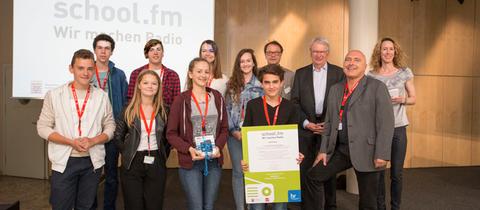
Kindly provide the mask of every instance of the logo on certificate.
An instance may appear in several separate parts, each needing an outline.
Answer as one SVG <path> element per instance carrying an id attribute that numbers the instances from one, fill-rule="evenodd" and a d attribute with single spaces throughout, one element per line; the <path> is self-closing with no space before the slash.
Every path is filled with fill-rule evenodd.
<path id="1" fill-rule="evenodd" d="M 288 202 L 301 202 L 301 191 L 299 190 L 289 190 L 288 193 Z"/>

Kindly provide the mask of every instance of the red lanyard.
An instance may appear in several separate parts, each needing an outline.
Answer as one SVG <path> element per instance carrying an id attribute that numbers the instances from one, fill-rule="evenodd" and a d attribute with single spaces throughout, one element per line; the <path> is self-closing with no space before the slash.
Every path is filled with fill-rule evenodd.
<path id="1" fill-rule="evenodd" d="M 343 96 L 339 113 L 340 122 L 342 121 L 343 115 L 343 111 L 344 111 L 347 100 L 356 88 L 358 85 L 360 80 L 354 84 L 354 85 L 350 91 L 348 87 L 348 82 L 345 83 L 344 93 Z"/>
<path id="2" fill-rule="evenodd" d="M 271 125 L 268 112 L 267 107 L 266 99 L 264 95 L 263 97 L 263 99 L 264 111 L 265 115 L 268 125 Z M 282 97 L 279 97 L 279 103 L 277 107 L 275 112 L 273 121 L 273 125 L 275 125 L 277 121 L 279 109 L 282 99 Z"/>
<path id="3" fill-rule="evenodd" d="M 107 73 L 103 81 L 103 87 L 100 81 L 99 71 L 98 70 L 97 66 L 95 67 L 96 73 L 96 78 L 100 89 L 101 88 L 103 90 L 105 90 L 107 81 L 108 81 L 109 71 L 109 70 L 108 68 Z"/>
<path id="4" fill-rule="evenodd" d="M 159 76 L 161 84 L 163 82 L 163 78 L 165 70 L 164 66 L 162 65 L 161 69 L 160 70 Z M 149 70 L 154 70 L 150 68 L 150 63 L 148 67 Z"/>
<path id="5" fill-rule="evenodd" d="M 87 88 L 87 92 L 82 106 L 82 109 L 80 110 L 78 102 L 78 99 L 75 88 L 74 89 L 74 84 L 73 82 L 71 86 L 72 92 L 74 99 L 79 120 L 78 127 L 79 136 L 81 137 L 82 136 L 81 127 L 81 119 L 84 113 L 85 109 L 90 93 L 90 86 Z"/>
<path id="6" fill-rule="evenodd" d="M 208 93 L 205 93 L 205 113 L 203 116 L 201 108 L 198 102 L 198 101 L 192 91 L 192 95 L 191 93 L 193 99 L 200 114 L 202 121 L 202 125 L 201 123 L 202 129 L 202 135 L 206 135 L 206 119 L 208 112 L 208 105 L 209 107 L 208 100 Z"/>
<path id="7" fill-rule="evenodd" d="M 147 132 L 148 150 L 148 155 L 150 155 L 150 136 L 152 129 L 152 127 L 155 115 L 155 111 L 154 113 L 153 110 L 150 119 L 150 123 L 151 124 L 147 125 L 146 118 L 142 107 L 140 104 L 140 112 L 142 120 L 144 124 L 145 128 Z"/>

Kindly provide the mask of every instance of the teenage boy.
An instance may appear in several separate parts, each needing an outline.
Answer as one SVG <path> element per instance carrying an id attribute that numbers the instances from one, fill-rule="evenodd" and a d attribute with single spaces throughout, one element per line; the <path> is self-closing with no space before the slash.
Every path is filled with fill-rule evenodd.
<path id="1" fill-rule="evenodd" d="M 103 90 L 108 94 L 109 100 L 113 110 L 114 119 L 118 119 L 124 106 L 128 103 L 126 98 L 128 87 L 124 71 L 116 67 L 115 65 L 110 59 L 115 48 L 115 43 L 112 37 L 106 34 L 100 34 L 93 40 L 93 47 L 96 58 L 95 74 L 91 81 L 92 85 Z M 115 210 L 115 206 L 118 189 L 118 176 L 117 174 L 118 150 L 113 142 L 109 142 L 105 144 L 106 153 L 105 162 L 105 175 L 104 208 L 106 210 Z"/>
<path id="2" fill-rule="evenodd" d="M 264 92 L 264 96 L 250 100 L 247 104 L 243 126 L 263 126 L 291 124 L 298 124 L 298 117 L 297 110 L 292 102 L 280 96 L 284 81 L 284 71 L 278 64 L 268 64 L 263 70 L 259 72 L 259 79 L 261 82 Z M 273 209 L 278 210 L 287 210 L 287 203 L 273 203 Z M 258 210 L 265 210 L 265 204 L 249 204 L 249 209 Z M 242 160 L 242 166 L 244 171 L 248 171 L 248 165 Z M 298 160 L 299 164 L 303 160 L 303 156 L 300 152 Z"/>
<path id="3" fill-rule="evenodd" d="M 53 210 L 73 209 L 92 209 L 96 195 L 102 167 L 105 162 L 105 152 L 104 143 L 112 138 L 115 127 L 112 110 L 107 94 L 103 91 L 90 85 L 91 79 L 95 71 L 94 53 L 84 49 L 74 52 L 69 69 L 73 76 L 73 81 L 47 92 L 37 125 L 38 134 L 48 142 L 48 155 L 52 165 L 51 188 L 50 202 Z"/>

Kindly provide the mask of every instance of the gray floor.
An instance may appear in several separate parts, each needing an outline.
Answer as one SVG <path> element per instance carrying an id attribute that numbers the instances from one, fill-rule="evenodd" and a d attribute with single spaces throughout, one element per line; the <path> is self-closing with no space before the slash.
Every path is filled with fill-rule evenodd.
<path id="1" fill-rule="evenodd" d="M 457 168 L 440 168 L 418 169 L 407 169 L 404 173 L 404 178 L 405 179 L 402 209 L 428 209 L 443 210 L 480 209 L 480 167 L 461 167 Z M 0 203 L 11 202 L 20 200 L 21 209 L 30 209 L 34 210 L 49 209 L 48 199 L 49 193 L 49 182 L 46 180 L 39 180 L 4 176 L 0 176 Z M 185 209 L 185 201 L 183 193 L 178 180 L 177 170 L 173 169 L 169 169 L 167 177 L 167 186 L 165 200 L 165 209 Z M 218 199 L 216 205 L 216 209 L 232 209 L 233 203 L 233 198 L 231 190 L 231 170 L 224 170 Z M 343 210 L 350 210 L 357 209 L 357 196 L 347 193 L 342 190 L 337 190 L 337 199 L 338 209 Z M 119 198 L 117 202 L 119 209 L 123 206 L 120 192 Z M 291 205 L 290 209 L 299 209 L 298 207 Z M 103 196 L 99 193 L 100 200 Z"/>

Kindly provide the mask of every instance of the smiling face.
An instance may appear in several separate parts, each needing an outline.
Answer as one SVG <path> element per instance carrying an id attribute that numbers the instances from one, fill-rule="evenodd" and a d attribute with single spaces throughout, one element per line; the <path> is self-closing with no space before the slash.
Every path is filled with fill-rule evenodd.
<path id="1" fill-rule="evenodd" d="M 111 43 L 107 41 L 103 40 L 101 40 L 97 42 L 95 47 L 94 52 L 96 56 L 96 61 L 102 63 L 106 63 L 110 60 L 109 59 L 113 53 Z"/>
<path id="2" fill-rule="evenodd" d="M 153 46 L 148 50 L 147 57 L 148 59 L 150 64 L 152 64 L 157 65 L 162 63 L 162 60 L 164 55 L 162 46 L 159 44 Z"/>
<path id="3" fill-rule="evenodd" d="M 361 52 L 356 50 L 352 50 L 346 55 L 343 66 L 343 70 L 347 78 L 348 79 L 352 80 L 360 78 L 364 75 L 366 68 L 366 60 L 364 54 Z"/>
<path id="4" fill-rule="evenodd" d="M 252 73 L 254 65 L 253 58 L 252 59 L 252 54 L 248 52 L 245 52 L 240 58 L 240 68 L 243 74 L 248 74 Z"/>
<path id="5" fill-rule="evenodd" d="M 200 88 L 205 88 L 210 75 L 210 66 L 207 62 L 203 61 L 199 61 L 195 63 L 192 70 L 188 72 L 188 75 L 189 77 L 192 81 L 193 86 L 202 87 Z"/>
<path id="6" fill-rule="evenodd" d="M 381 45 L 381 58 L 383 63 L 392 63 L 395 56 L 395 48 L 393 42 L 386 40 L 387 41 L 383 41 Z"/>
<path id="7" fill-rule="evenodd" d="M 75 58 L 73 65 L 70 65 L 69 68 L 70 72 L 73 74 L 74 78 L 74 82 L 76 86 L 77 87 L 81 88 L 85 88 L 89 86 L 90 85 L 90 81 L 92 77 L 94 72 L 94 68 L 95 64 L 93 59 L 92 59 Z"/>
<path id="8" fill-rule="evenodd" d="M 210 63 L 212 63 L 214 62 L 216 58 L 215 56 L 215 52 L 213 48 L 210 44 L 206 43 L 202 44 L 200 53 L 202 58 L 206 60 Z"/>
<path id="9" fill-rule="evenodd" d="M 281 87 L 283 86 L 283 81 L 281 81 L 280 76 L 273 74 L 265 73 L 267 74 L 264 74 L 261 82 L 265 95 L 271 98 L 273 98 L 279 96 L 280 94 Z"/>
<path id="10" fill-rule="evenodd" d="M 266 59 L 268 64 L 279 64 L 281 59 L 282 54 L 282 50 L 281 49 L 278 45 L 274 44 L 269 44 L 266 49 L 265 53 Z"/>
<path id="11" fill-rule="evenodd" d="M 320 42 L 314 42 L 311 46 L 310 50 L 312 62 L 317 68 L 321 68 L 322 67 L 326 64 L 328 57 L 329 54 L 328 47 L 324 44 Z"/>
<path id="12" fill-rule="evenodd" d="M 138 90 L 140 91 L 141 95 L 141 96 L 152 97 L 153 97 L 158 94 L 159 86 L 159 82 L 157 77 L 151 74 L 145 74 L 141 79 L 138 84 Z"/>

